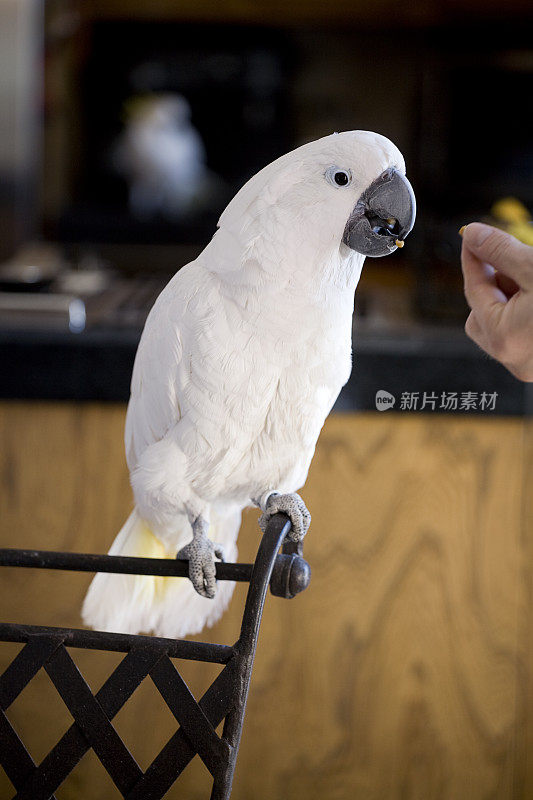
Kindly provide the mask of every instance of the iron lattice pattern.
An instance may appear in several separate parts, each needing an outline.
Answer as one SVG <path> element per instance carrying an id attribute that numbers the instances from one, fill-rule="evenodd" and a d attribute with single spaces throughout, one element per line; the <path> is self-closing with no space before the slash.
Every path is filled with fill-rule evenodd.
<path id="1" fill-rule="evenodd" d="M 0 762 L 16 791 L 16 800 L 49 800 L 88 750 L 93 750 L 124 798 L 128 800 L 158 800 L 164 796 L 194 756 L 198 754 L 213 777 L 212 800 L 229 799 L 264 600 L 269 584 L 274 594 L 290 598 L 309 584 L 309 569 L 298 548 L 285 544 L 283 554 L 277 554 L 291 525 L 286 516 L 279 514 L 272 518 L 263 537 L 254 565 L 217 565 L 218 579 L 250 580 L 239 640 L 234 646 L 80 630 L 9 624 L 0 624 L 0 641 L 24 642 L 24 646 L 0 678 Z M 75 721 L 39 765 L 35 763 L 4 713 L 41 669 L 45 670 Z M 111 722 L 146 677 L 152 680 L 180 727 L 143 773 Z M 9 550 L 0 551 L 0 566 L 27 566 L 58 569 L 101 570 L 112 572 L 141 572 L 145 574 L 186 574 L 186 563 L 155 560 Z M 92 691 L 68 652 L 69 647 L 125 652 L 125 656 L 95 695 Z M 223 664 L 224 668 L 197 703 L 171 658 L 177 658 Z M 215 730 L 223 720 L 224 725 L 222 737 Z"/>
<path id="2" fill-rule="evenodd" d="M 69 654 L 62 636 L 51 632 L 30 634 L 28 642 L 8 668 L 0 680 L 2 760 L 5 771 L 17 790 L 18 800 L 42 800 L 49 798 L 91 747 L 124 797 L 149 799 L 162 797 L 197 752 L 214 778 L 231 755 L 231 746 L 216 734 L 215 729 L 231 710 L 235 693 L 235 670 L 230 661 L 198 704 L 168 655 L 168 649 L 162 640 L 149 647 L 143 645 L 133 646 L 99 691 L 94 696 Z M 36 766 L 9 722 L 4 712 L 41 668 L 45 669 L 75 721 L 71 727 L 41 763 Z M 178 730 L 144 774 L 118 735 L 111 722 L 139 685 L 149 675 L 180 725 Z"/>

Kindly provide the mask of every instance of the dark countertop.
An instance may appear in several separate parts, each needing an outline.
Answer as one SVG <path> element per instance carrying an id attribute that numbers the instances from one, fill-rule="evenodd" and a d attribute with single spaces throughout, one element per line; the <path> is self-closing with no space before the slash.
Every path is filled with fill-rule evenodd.
<path id="1" fill-rule="evenodd" d="M 403 413 L 423 412 L 444 413 L 443 398 L 451 407 L 447 413 L 523 416 L 529 414 L 533 407 L 533 385 L 521 383 L 469 341 L 461 328 L 438 328 L 412 324 L 387 329 L 370 327 L 363 323 L 356 323 L 354 330 L 354 366 L 350 380 L 338 399 L 335 411 L 376 410 L 376 392 L 383 389 L 395 397 L 394 410 Z M 102 327 L 76 334 L 60 331 L 16 330 L 0 329 L 0 398 L 88 401 L 127 401 L 134 357 L 141 329 Z M 457 393 L 457 411 L 452 410 L 455 403 L 452 393 Z"/>
<path id="2" fill-rule="evenodd" d="M 365 409 L 376 409 L 376 392 L 384 390 L 395 396 L 394 410 L 403 413 L 424 412 L 519 416 L 529 415 L 533 408 L 533 385 L 520 382 L 497 362 L 489 357 L 470 341 L 461 327 L 435 327 L 411 324 L 388 330 L 375 330 L 356 323 L 354 327 L 354 366 L 351 378 L 337 401 L 336 410 Z"/>

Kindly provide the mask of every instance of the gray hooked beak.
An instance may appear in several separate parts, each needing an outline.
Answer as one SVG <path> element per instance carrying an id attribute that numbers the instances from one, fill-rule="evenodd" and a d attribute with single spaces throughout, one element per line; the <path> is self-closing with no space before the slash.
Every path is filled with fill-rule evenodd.
<path id="1" fill-rule="evenodd" d="M 416 214 L 416 202 L 413 190 L 407 178 L 396 169 L 390 168 L 382 173 L 362 194 L 347 222 L 342 241 L 350 248 L 366 256 L 377 257 L 388 255 L 399 247 L 403 247 L 404 240 L 413 227 Z"/>

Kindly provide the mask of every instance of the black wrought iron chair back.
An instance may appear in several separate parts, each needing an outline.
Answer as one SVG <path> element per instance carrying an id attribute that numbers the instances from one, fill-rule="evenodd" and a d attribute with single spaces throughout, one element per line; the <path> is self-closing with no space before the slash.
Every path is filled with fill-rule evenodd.
<path id="1" fill-rule="evenodd" d="M 0 623 L 0 641 L 26 643 L 0 678 L 0 761 L 16 792 L 16 800 L 48 800 L 91 747 L 126 800 L 158 800 L 164 797 L 189 762 L 198 754 L 213 777 L 212 800 L 227 800 L 230 795 L 262 613 L 268 586 L 274 595 L 290 598 L 307 587 L 310 577 L 309 567 L 303 559 L 300 545 L 283 544 L 291 526 L 287 516 L 278 513 L 271 519 L 262 538 L 254 564 L 217 564 L 217 580 L 250 581 L 239 639 L 233 646 L 144 636 Z M 75 721 L 40 764 L 36 765 L 4 713 L 41 668 L 45 669 Z M 147 675 L 152 680 L 180 726 L 144 773 L 140 768 L 111 722 Z M 7 549 L 0 551 L 0 566 L 12 566 L 174 576 L 187 576 L 188 564 L 183 561 Z M 125 657 L 94 696 L 68 652 L 69 647 L 125 652 Z M 170 658 L 219 663 L 225 666 L 198 703 Z M 215 730 L 224 721 L 222 736 Z"/>

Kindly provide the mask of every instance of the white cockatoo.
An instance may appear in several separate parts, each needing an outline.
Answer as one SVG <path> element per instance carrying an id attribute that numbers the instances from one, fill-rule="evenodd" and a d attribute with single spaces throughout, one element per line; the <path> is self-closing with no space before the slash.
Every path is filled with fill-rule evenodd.
<path id="1" fill-rule="evenodd" d="M 191 109 L 186 99 L 179 94 L 157 94 L 132 99 L 128 104 L 126 125 L 115 147 L 114 160 L 116 169 L 124 175 L 129 184 L 129 208 L 136 217 L 150 217 L 157 213 L 177 218 L 188 212 L 200 199 L 208 184 L 208 171 L 205 163 L 206 155 L 201 137 L 191 122 Z"/>
<path id="2" fill-rule="evenodd" d="M 242 510 L 253 503 L 262 509 L 261 527 L 279 510 L 289 514 L 292 539 L 304 537 L 311 518 L 296 490 L 304 484 L 320 430 L 351 370 L 351 338 L 354 295 L 365 256 L 384 256 L 401 246 L 414 223 L 415 201 L 400 151 L 384 136 L 364 131 L 350 131 L 325 137 L 302 146 L 271 163 L 248 181 L 223 212 L 215 235 L 197 259 L 180 270 L 160 294 L 147 320 L 135 360 L 124 438 L 136 506 L 111 547 L 110 554 L 188 558 L 190 579 L 97 574 L 83 604 L 84 622 L 99 629 L 134 633 L 143 631 L 173 638 L 196 632 L 219 618 L 231 598 L 233 583 L 215 581 L 215 557 L 234 560 Z"/>

